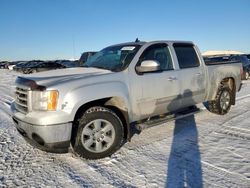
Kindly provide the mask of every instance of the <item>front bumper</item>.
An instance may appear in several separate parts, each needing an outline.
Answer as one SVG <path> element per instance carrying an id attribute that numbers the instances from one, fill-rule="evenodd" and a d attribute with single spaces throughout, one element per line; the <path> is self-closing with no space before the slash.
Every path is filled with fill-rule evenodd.
<path id="1" fill-rule="evenodd" d="M 71 134 L 72 130 L 72 124 L 71 122 L 61 123 L 63 122 L 58 123 L 54 123 L 53 119 L 57 119 L 59 117 L 54 112 L 54 116 L 50 114 L 49 116 L 51 121 L 47 121 L 47 123 L 46 124 L 43 120 L 40 125 L 40 120 L 47 117 L 36 116 L 28 117 L 26 116 L 28 115 L 20 114 L 22 113 L 16 111 L 14 105 L 11 105 L 11 109 L 13 114 L 13 120 L 19 133 L 32 145 L 42 150 L 57 153 L 67 152 L 70 145 Z"/>
<path id="2" fill-rule="evenodd" d="M 24 122 L 13 117 L 13 120 L 19 133 L 32 145 L 42 150 L 51 152 L 56 153 L 68 152 L 68 149 L 70 145 L 70 141 L 72 125 L 71 123 L 60 124 L 56 125 L 47 125 L 43 126 L 39 125 L 34 125 Z"/>

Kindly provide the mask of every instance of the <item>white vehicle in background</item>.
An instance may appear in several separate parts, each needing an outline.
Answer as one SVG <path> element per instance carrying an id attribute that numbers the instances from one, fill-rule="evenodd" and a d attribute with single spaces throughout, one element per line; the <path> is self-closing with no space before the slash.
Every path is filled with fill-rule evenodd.
<path id="1" fill-rule="evenodd" d="M 8 65 L 8 69 L 10 70 L 14 70 L 12 69 L 16 66 L 14 65 Z"/>
<path id="2" fill-rule="evenodd" d="M 114 45 L 105 48 L 91 57 L 84 65 L 84 67 L 50 71 L 45 73 L 38 73 L 27 76 L 19 76 L 16 81 L 16 99 L 11 106 L 14 121 L 19 132 L 29 141 L 44 150 L 55 152 L 67 151 L 71 144 L 74 151 L 84 158 L 95 159 L 109 156 L 121 147 L 124 140 L 131 140 L 131 127 L 136 125 L 139 129 L 154 125 L 156 118 L 158 124 L 165 121 L 165 115 L 176 112 L 199 103 L 208 101 L 208 108 L 211 112 L 222 115 L 226 114 L 235 103 L 236 92 L 240 91 L 242 67 L 241 63 L 219 65 L 206 65 L 198 49 L 192 42 L 178 41 L 155 41 L 153 42 L 134 42 Z"/>

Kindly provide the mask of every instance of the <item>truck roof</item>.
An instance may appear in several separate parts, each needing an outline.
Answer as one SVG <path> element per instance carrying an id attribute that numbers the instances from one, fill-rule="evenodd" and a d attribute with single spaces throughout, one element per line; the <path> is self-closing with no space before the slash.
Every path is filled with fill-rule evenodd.
<path id="1" fill-rule="evenodd" d="M 169 43 L 178 43 L 189 44 L 193 44 L 193 42 L 191 41 L 186 41 L 170 40 L 157 40 L 155 41 L 146 41 L 148 42 L 144 41 L 134 42 L 129 42 L 123 43 L 112 45 L 109 47 L 115 46 L 126 45 L 130 46 L 128 45 L 139 45 L 141 46 L 147 43 L 153 43 L 151 44 L 155 43 L 159 43 L 163 42 L 164 44 L 164 42 Z"/>

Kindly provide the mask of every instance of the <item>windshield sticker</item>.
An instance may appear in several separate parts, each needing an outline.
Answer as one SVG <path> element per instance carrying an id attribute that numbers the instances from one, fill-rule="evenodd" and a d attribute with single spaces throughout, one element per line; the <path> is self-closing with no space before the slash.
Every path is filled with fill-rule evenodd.
<path id="1" fill-rule="evenodd" d="M 131 51 L 135 49 L 135 47 L 133 46 L 126 46 L 122 48 L 121 51 Z"/>

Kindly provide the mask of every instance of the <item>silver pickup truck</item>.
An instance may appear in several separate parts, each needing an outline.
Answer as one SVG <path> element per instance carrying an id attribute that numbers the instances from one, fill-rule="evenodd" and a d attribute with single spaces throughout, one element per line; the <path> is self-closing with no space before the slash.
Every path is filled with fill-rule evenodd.
<path id="1" fill-rule="evenodd" d="M 71 146 L 74 152 L 85 158 L 92 159 L 102 158 L 113 154 L 127 140 L 131 138 L 131 127 L 144 122 L 150 123 L 150 118 L 160 118 L 165 115 L 202 102 L 207 102 L 209 111 L 222 115 L 226 114 L 235 102 L 236 91 L 240 91 L 242 67 L 241 63 L 206 66 L 198 49 L 192 42 L 176 41 L 155 41 L 151 42 L 134 42 L 115 45 L 105 48 L 90 58 L 83 67 L 63 69 L 33 74 L 28 76 L 19 76 L 16 80 L 16 99 L 11 106 L 14 121 L 19 132 L 31 143 L 44 150 L 54 152 L 63 152 L 68 150 Z"/>

